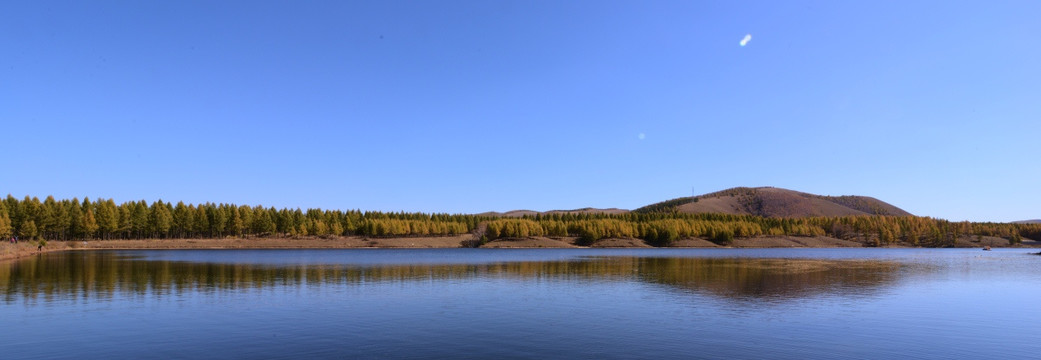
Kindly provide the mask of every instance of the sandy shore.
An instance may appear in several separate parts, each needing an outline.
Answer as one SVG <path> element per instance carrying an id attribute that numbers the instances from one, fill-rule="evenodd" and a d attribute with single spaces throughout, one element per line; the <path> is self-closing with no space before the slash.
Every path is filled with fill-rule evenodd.
<path id="1" fill-rule="evenodd" d="M 75 250 L 132 249 L 339 249 L 362 248 L 460 248 L 473 239 L 471 235 L 438 237 L 371 238 L 361 237 L 305 238 L 248 238 L 202 239 L 101 240 L 81 241 L 51 241 L 44 247 L 43 252 Z M 670 247 L 691 248 L 828 248 L 865 247 L 860 242 L 824 237 L 767 236 L 769 237 L 737 238 L 728 246 L 721 246 L 707 240 L 695 238 L 678 240 Z M 558 238 L 540 237 L 503 239 L 488 242 L 480 247 L 486 248 L 584 248 L 575 244 L 577 238 L 571 237 Z M 0 260 L 9 260 L 38 254 L 36 242 L 12 243 L 0 243 Z M 1009 247 L 1008 240 L 990 237 L 961 237 L 955 247 Z M 612 238 L 601 240 L 589 246 L 599 248 L 641 248 L 652 247 L 639 239 Z M 1028 240 L 1018 247 L 1041 247 L 1041 242 Z M 907 244 L 895 244 L 890 247 L 912 247 Z"/>

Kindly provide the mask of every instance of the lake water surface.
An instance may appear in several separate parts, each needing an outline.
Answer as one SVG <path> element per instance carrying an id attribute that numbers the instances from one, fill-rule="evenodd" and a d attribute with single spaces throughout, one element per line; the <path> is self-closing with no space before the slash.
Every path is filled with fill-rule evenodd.
<path id="1" fill-rule="evenodd" d="M 358 249 L 354 250 L 235 250 L 89 251 L 54 253 L 0 264 L 0 357 L 7 359 L 44 358 L 462 358 L 923 358 L 1039 358 L 1041 351 L 1041 257 L 1020 249 L 785 249 L 447 249 L 422 250 Z"/>

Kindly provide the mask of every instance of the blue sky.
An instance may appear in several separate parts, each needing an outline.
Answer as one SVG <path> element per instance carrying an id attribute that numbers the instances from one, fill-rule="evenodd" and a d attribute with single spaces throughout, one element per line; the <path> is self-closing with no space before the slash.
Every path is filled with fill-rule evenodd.
<path id="1" fill-rule="evenodd" d="M 737 186 L 774 186 L 820 194 L 873 196 L 917 214 L 954 220 L 1003 221 L 1040 218 L 1041 47 L 1037 46 L 1041 2 L 815 1 L 371 1 L 287 2 L 233 1 L 13 1 L 0 4 L 0 150 L 0 192 L 22 196 L 205 201 L 287 207 L 466 213 L 520 209 L 550 210 L 591 206 L 633 208 L 658 201 Z M 744 47 L 738 43 L 747 33 L 753 37 Z"/>

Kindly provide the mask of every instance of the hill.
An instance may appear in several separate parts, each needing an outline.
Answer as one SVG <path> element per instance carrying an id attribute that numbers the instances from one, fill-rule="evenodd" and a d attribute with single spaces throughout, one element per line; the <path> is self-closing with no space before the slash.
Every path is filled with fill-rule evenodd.
<path id="1" fill-rule="evenodd" d="M 1041 224 L 1041 219 L 1033 219 L 1035 220 L 1031 220 L 1015 221 L 1011 223 L 1020 224 Z"/>
<path id="2" fill-rule="evenodd" d="M 611 208 L 602 209 L 598 208 L 590 208 L 586 208 L 567 210 L 553 210 L 542 212 L 530 210 L 515 210 L 504 212 L 488 212 L 476 214 L 480 216 L 505 217 L 513 217 L 534 216 L 538 214 L 579 214 L 583 213 L 594 214 L 607 214 L 611 215 L 628 213 L 630 211 L 625 209 Z"/>
<path id="3" fill-rule="evenodd" d="M 825 196 L 772 187 L 760 187 L 754 188 L 739 187 L 692 197 L 679 198 L 649 205 L 633 211 L 637 212 L 721 213 L 743 215 L 754 215 L 766 217 L 801 217 L 824 216 L 880 215 L 906 216 L 911 214 L 897 207 L 874 198 L 863 196 Z"/>

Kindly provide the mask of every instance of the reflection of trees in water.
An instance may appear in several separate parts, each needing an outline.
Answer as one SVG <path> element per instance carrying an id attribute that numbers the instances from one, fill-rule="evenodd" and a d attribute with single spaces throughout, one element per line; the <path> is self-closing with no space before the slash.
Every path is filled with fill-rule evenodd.
<path id="1" fill-rule="evenodd" d="M 689 291 L 704 292 L 733 299 L 793 299 L 828 294 L 840 294 L 847 295 L 867 293 L 896 282 L 901 265 L 894 262 L 871 260 L 776 259 L 736 258 L 644 258 L 641 264 L 641 278 L 645 281 L 662 284 Z"/>
<path id="2" fill-rule="evenodd" d="M 878 287 L 895 279 L 898 265 L 890 262 L 866 261 L 698 258 L 659 258 L 615 257 L 583 258 L 567 261 L 532 261 L 477 264 L 418 264 L 366 265 L 320 264 L 281 265 L 138 260 L 104 252 L 83 252 L 51 255 L 0 265 L 0 285 L 6 303 L 20 298 L 53 300 L 59 298 L 108 298 L 118 294 L 126 295 L 165 294 L 184 292 L 206 292 L 331 284 L 354 285 L 368 283 L 461 280 L 485 278 L 603 281 L 643 281 L 725 297 L 748 298 L 777 296 L 798 297 L 865 287 Z"/>

